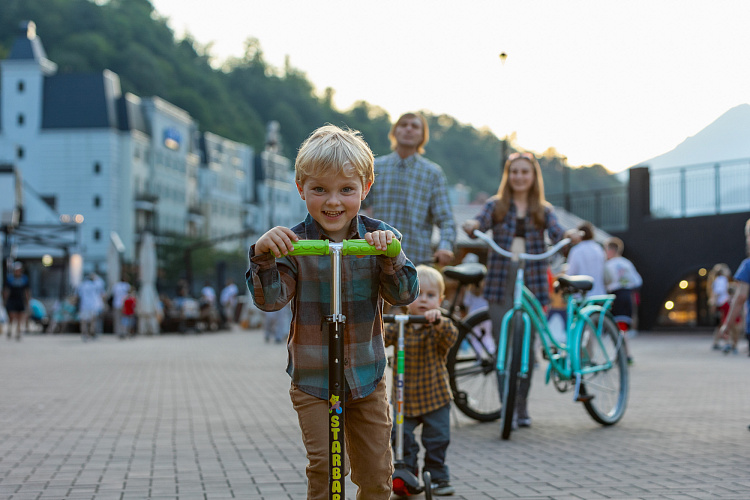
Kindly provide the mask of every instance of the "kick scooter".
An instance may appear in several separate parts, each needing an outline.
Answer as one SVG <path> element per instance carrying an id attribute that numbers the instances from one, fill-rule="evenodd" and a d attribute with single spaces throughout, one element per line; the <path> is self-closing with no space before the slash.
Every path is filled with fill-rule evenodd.
<path id="1" fill-rule="evenodd" d="M 345 460 L 344 419 L 345 387 L 343 334 L 346 319 L 342 312 L 341 278 L 342 274 L 342 256 L 347 255 L 357 256 L 374 255 L 398 256 L 401 249 L 400 242 L 394 238 L 385 251 L 378 250 L 363 239 L 348 240 L 338 243 L 327 240 L 301 240 L 294 243 L 294 250 L 287 255 L 300 256 L 304 255 L 317 256 L 330 255 L 331 263 L 331 312 L 325 319 L 328 325 L 329 379 L 329 500 L 345 500 L 344 464 Z"/>
<path id="2" fill-rule="evenodd" d="M 429 471 L 423 471 L 423 480 L 424 486 L 420 485 L 419 479 L 407 467 L 403 460 L 403 441 L 405 368 L 404 324 L 409 323 L 428 323 L 427 319 L 423 316 L 399 314 L 397 315 L 383 315 L 383 321 L 391 323 L 396 322 L 399 326 L 396 353 L 396 363 L 393 370 L 396 389 L 396 398 L 394 402 L 396 427 L 395 446 L 394 473 L 392 477 L 392 489 L 395 494 L 402 497 L 415 495 L 424 491 L 427 500 L 432 500 L 431 476 Z"/>

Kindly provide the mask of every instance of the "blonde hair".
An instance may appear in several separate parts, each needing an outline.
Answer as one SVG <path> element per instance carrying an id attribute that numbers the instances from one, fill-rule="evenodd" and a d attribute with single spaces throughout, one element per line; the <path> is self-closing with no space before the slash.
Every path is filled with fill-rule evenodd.
<path id="1" fill-rule="evenodd" d="M 495 221 L 502 221 L 509 211 L 513 193 L 509 180 L 510 169 L 513 163 L 520 160 L 525 160 L 531 163 L 534 173 L 534 181 L 528 193 L 528 213 L 531 215 L 534 225 L 544 230 L 545 224 L 545 208 L 549 205 L 546 201 L 544 193 L 544 185 L 541 170 L 539 163 L 533 154 L 524 152 L 518 152 L 510 155 L 505 164 L 501 181 L 497 194 L 495 196 L 497 200 L 494 212 L 494 217 Z"/>
<path id="2" fill-rule="evenodd" d="M 395 131 L 404 119 L 418 118 L 422 125 L 423 133 L 421 142 L 417 145 L 417 152 L 421 154 L 425 153 L 424 147 L 429 141 L 429 127 L 427 121 L 424 116 L 418 113 L 408 112 L 401 115 L 391 128 L 388 135 L 391 143 L 391 149 L 395 150 L 398 144 L 395 135 Z"/>
<path id="3" fill-rule="evenodd" d="M 421 264 L 416 267 L 417 272 L 420 283 L 424 282 L 426 284 L 435 286 L 439 289 L 441 298 L 445 295 L 445 282 L 441 273 L 433 267 Z"/>
<path id="4" fill-rule="evenodd" d="M 616 237 L 612 237 L 607 239 L 604 246 L 608 249 L 614 250 L 617 255 L 620 256 L 624 253 L 624 243 L 620 238 Z"/>
<path id="5" fill-rule="evenodd" d="M 374 182 L 374 157 L 372 151 L 362 137 L 359 131 L 348 129 L 342 129 L 336 126 L 328 124 L 317 129 L 301 144 L 295 163 L 295 181 L 299 186 L 303 186 L 305 181 L 309 177 L 338 176 L 342 175 L 347 177 L 358 176 L 362 182 L 363 188 Z"/>

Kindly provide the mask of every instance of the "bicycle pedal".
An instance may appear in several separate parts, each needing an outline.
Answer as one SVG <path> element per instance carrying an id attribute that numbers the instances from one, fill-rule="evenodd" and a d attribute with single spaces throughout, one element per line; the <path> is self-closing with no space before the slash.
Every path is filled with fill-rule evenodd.
<path id="1" fill-rule="evenodd" d="M 589 402 L 594 399 L 594 396 L 593 395 L 583 394 L 579 394 L 579 395 L 576 400 L 578 402 Z"/>

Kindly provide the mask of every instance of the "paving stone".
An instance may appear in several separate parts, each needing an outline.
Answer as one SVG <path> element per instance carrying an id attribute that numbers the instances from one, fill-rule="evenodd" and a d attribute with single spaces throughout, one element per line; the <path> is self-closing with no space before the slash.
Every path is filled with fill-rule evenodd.
<path id="1" fill-rule="evenodd" d="M 122 343 L 108 335 L 84 344 L 76 335 L 31 335 L 16 343 L 0 343 L 0 422 L 0 499 L 130 500 L 135 499 L 205 500 L 218 499 L 298 500 L 306 498 L 305 456 L 296 416 L 289 402 L 285 347 L 263 342 L 261 331 L 236 330 L 203 335 L 163 335 Z M 629 342 L 637 363 L 632 367 L 629 407 L 621 423 L 606 428 L 596 424 L 579 404 L 544 383 L 544 370 L 536 370 L 529 404 L 534 426 L 515 431 L 509 441 L 499 440 L 499 423 L 477 423 L 452 410 L 452 438 L 447 460 L 457 492 L 453 498 L 467 500 L 509 498 L 531 500 L 664 499 L 750 499 L 750 481 L 746 467 L 750 460 L 750 404 L 744 384 L 750 365 L 744 345 L 740 356 L 726 356 L 710 351 L 711 332 L 643 333 Z M 357 488 L 347 479 L 346 497 L 353 500 Z"/>

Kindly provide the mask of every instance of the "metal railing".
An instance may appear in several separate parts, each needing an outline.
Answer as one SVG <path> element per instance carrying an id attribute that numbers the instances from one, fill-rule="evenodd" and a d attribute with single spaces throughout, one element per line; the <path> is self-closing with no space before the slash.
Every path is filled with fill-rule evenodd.
<path id="1" fill-rule="evenodd" d="M 620 187 L 609 188 L 587 191 L 580 191 L 567 194 L 559 193 L 548 195 L 547 200 L 554 205 L 562 207 L 571 213 L 606 231 L 622 231 L 627 229 L 628 223 L 628 197 L 627 184 Z"/>
<path id="2" fill-rule="evenodd" d="M 700 164 L 664 169 L 650 170 L 651 197 L 651 215 L 655 218 L 677 218 L 740 212 L 750 210 L 750 158 L 712 163 Z"/>

